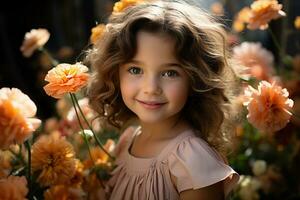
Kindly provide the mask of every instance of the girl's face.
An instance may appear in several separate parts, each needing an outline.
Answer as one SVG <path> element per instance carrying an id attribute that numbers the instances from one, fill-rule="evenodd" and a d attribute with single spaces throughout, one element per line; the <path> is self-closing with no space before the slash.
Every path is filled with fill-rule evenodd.
<path id="1" fill-rule="evenodd" d="M 187 74 L 184 71 L 175 57 L 175 40 L 166 34 L 154 33 L 150 33 L 141 31 L 137 35 L 137 52 L 133 59 L 119 68 L 120 87 L 123 100 L 126 106 L 137 115 L 141 122 L 146 123 L 162 123 L 166 120 L 177 120 L 179 116 L 179 113 L 185 105 L 188 95 L 189 87 Z"/>

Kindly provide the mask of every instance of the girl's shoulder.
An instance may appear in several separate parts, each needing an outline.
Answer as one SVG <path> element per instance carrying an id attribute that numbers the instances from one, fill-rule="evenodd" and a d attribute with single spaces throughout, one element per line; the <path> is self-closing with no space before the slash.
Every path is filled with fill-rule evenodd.
<path id="1" fill-rule="evenodd" d="M 189 189 L 197 189 L 208 186 L 221 181 L 224 181 L 224 192 L 226 195 L 232 190 L 233 186 L 238 182 L 239 176 L 226 162 L 220 154 L 214 149 L 205 141 L 197 136 L 193 130 L 183 138 L 178 138 L 177 144 L 173 146 L 172 149 L 167 157 L 168 165 L 170 173 L 176 178 L 177 182 L 177 188 L 179 192 Z"/>
<path id="2" fill-rule="evenodd" d="M 171 154 L 178 156 L 182 156 L 191 157 L 195 156 L 198 158 L 202 158 L 209 157 L 216 158 L 214 159 L 225 161 L 221 155 L 203 139 L 199 137 L 196 131 L 192 129 L 190 129 L 184 132 L 175 139 L 175 145 L 173 145 L 173 147 L 171 151 Z"/>

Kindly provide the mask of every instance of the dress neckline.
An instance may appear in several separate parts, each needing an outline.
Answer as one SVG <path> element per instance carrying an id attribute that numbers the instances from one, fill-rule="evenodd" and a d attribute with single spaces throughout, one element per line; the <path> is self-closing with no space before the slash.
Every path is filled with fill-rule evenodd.
<path id="1" fill-rule="evenodd" d="M 163 156 L 166 151 L 167 153 L 169 149 L 173 147 L 173 145 L 177 144 L 179 142 L 185 137 L 189 135 L 193 135 L 194 134 L 192 130 L 193 129 L 187 129 L 183 131 L 175 137 L 171 139 L 168 143 L 161 151 L 158 155 L 151 157 L 138 157 L 131 154 L 131 152 L 130 152 L 135 138 L 139 133 L 140 127 L 138 127 L 134 132 L 132 136 L 128 146 L 126 150 L 127 154 L 131 159 L 143 161 L 151 161 L 155 159 L 157 159 Z"/>

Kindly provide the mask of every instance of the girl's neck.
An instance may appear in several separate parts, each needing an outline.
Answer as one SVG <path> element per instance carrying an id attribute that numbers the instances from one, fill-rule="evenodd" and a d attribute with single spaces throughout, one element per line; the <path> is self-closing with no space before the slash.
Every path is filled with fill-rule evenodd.
<path id="1" fill-rule="evenodd" d="M 140 122 L 141 127 L 141 131 L 144 138 L 146 138 L 150 140 L 159 140 L 170 139 L 177 136 L 179 134 L 185 130 L 190 128 L 190 127 L 187 122 L 183 120 L 177 119 L 176 121 L 174 120 L 166 120 L 162 122 L 158 123 L 146 123 Z"/>

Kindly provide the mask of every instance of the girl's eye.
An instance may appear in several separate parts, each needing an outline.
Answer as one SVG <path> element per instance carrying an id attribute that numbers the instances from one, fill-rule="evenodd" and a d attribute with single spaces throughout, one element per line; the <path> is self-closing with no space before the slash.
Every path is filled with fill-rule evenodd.
<path id="1" fill-rule="evenodd" d="M 128 70 L 129 73 L 131 74 L 138 75 L 136 74 L 141 74 L 142 72 L 142 70 L 140 68 L 136 67 L 130 67 Z"/>
<path id="2" fill-rule="evenodd" d="M 173 70 L 169 70 L 164 72 L 163 71 L 162 76 L 169 77 L 175 77 L 179 76 L 179 73 L 177 71 Z"/>

